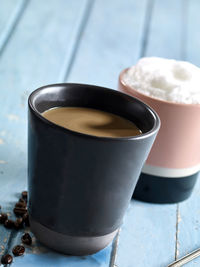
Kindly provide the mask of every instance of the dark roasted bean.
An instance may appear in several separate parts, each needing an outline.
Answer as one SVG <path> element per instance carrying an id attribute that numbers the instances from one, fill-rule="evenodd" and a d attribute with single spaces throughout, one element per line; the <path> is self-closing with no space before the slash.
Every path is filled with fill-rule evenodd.
<path id="1" fill-rule="evenodd" d="M 0 223 L 2 224 L 8 219 L 8 215 L 5 213 L 1 213 L 0 216 Z"/>
<path id="2" fill-rule="evenodd" d="M 14 221 L 12 220 L 7 219 L 4 223 L 4 226 L 9 229 L 13 228 L 14 226 Z"/>
<path id="3" fill-rule="evenodd" d="M 19 219 L 18 217 L 14 223 L 14 226 L 16 230 L 21 229 L 23 226 L 23 219 L 20 217 Z"/>
<path id="4" fill-rule="evenodd" d="M 29 233 L 26 233 L 22 235 L 21 240 L 23 243 L 27 245 L 31 245 L 32 243 L 32 239 Z"/>
<path id="5" fill-rule="evenodd" d="M 5 254 L 7 255 L 3 255 L 1 259 L 1 263 L 4 264 L 11 264 L 13 260 L 13 257 L 9 254 Z"/>
<path id="6" fill-rule="evenodd" d="M 25 199 L 21 198 L 20 198 L 18 202 L 26 203 Z"/>
<path id="7" fill-rule="evenodd" d="M 23 191 L 22 194 L 21 194 L 23 199 L 27 200 L 28 192 L 27 191 Z"/>
<path id="8" fill-rule="evenodd" d="M 27 207 L 20 208 L 16 207 L 15 207 L 13 211 L 14 211 L 15 215 L 19 216 L 23 216 L 27 211 Z"/>
<path id="9" fill-rule="evenodd" d="M 27 205 L 26 202 L 17 202 L 15 205 L 15 207 L 20 208 L 26 208 Z"/>
<path id="10" fill-rule="evenodd" d="M 30 226 L 29 220 L 29 216 L 28 213 L 25 213 L 23 216 L 23 220 L 26 226 Z"/>
<path id="11" fill-rule="evenodd" d="M 16 256 L 20 256 L 24 254 L 25 250 L 24 246 L 20 245 L 15 246 L 12 250 L 12 251 L 15 257 Z"/>

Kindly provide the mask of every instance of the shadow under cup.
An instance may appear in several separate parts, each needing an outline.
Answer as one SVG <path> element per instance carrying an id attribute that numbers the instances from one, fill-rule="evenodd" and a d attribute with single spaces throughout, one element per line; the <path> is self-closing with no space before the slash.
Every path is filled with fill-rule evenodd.
<path id="1" fill-rule="evenodd" d="M 51 248 L 63 253 L 77 255 L 85 255 L 95 253 L 109 244 L 113 239 L 122 223 L 123 218 L 139 176 L 142 167 L 148 155 L 157 133 L 160 125 L 159 119 L 153 110 L 139 100 L 117 91 L 91 85 L 71 84 L 56 84 L 42 87 L 33 92 L 29 98 L 28 139 L 28 173 L 29 207 L 31 230 L 39 241 Z M 69 106 L 93 108 L 117 114 L 134 122 L 142 131 L 140 136 L 116 138 L 106 137 L 98 137 L 75 132 L 64 128 L 53 123 L 44 118 L 41 113 L 51 108 Z"/>

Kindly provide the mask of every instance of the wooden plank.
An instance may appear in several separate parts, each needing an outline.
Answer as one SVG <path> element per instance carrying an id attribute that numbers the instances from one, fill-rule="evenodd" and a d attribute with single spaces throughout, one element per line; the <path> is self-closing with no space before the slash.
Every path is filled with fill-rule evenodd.
<path id="1" fill-rule="evenodd" d="M 94 6 L 92 15 L 88 21 L 88 25 L 84 33 L 70 74 L 67 81 L 76 81 L 95 84 L 109 87 L 116 88 L 119 72 L 124 68 L 134 64 L 140 56 L 141 50 L 141 44 L 143 41 L 143 31 L 145 23 L 145 16 L 149 17 L 146 13 L 146 8 L 150 7 L 147 1 L 110 1 L 106 3 L 106 10 L 104 1 L 97 1 Z M 116 258 L 116 264 L 118 267 L 147 266 L 163 266 L 169 261 L 174 259 L 175 244 L 176 206 L 164 206 L 147 204 L 135 201 L 131 203 L 125 222 L 120 235 L 119 245 Z M 158 265 L 158 255 L 159 257 L 162 265 Z M 166 228 L 163 232 L 163 224 Z"/>
<path id="2" fill-rule="evenodd" d="M 175 207 L 171 205 L 160 205 L 144 203 L 137 201 L 132 201 L 127 213 L 120 235 L 117 255 L 116 264 L 119 267 L 121 266 L 126 267 L 140 266 L 145 267 L 161 267 L 166 266 L 169 262 L 174 260 L 175 240 L 175 218 L 176 214 Z"/>
<path id="3" fill-rule="evenodd" d="M 73 65 L 67 81 L 96 84 L 117 89 L 117 84 L 119 72 L 124 68 L 134 64 L 137 60 L 140 54 L 143 24 L 145 13 L 146 0 L 136 1 L 125 0 L 125 1 L 118 0 L 102 1 L 99 0 L 94 3 L 92 16 L 88 19 L 88 25 L 82 37 L 76 56 L 75 56 Z"/>
<path id="4" fill-rule="evenodd" d="M 0 117 L 0 174 L 1 178 L 0 183 L 0 202 L 4 211 L 10 211 L 19 196 L 16 192 L 20 192 L 26 188 L 27 164 L 27 155 L 26 151 L 27 139 L 27 96 L 32 90 L 41 85 L 57 82 L 62 71 L 63 67 L 67 67 L 73 51 L 73 46 L 80 30 L 82 19 L 85 14 L 89 15 L 88 11 L 89 5 L 87 0 L 72 1 L 68 0 L 49 0 L 47 5 L 45 1 L 36 0 L 31 1 L 6 47 L 0 61 L 0 73 L 3 74 L 0 81 L 0 104 L 1 108 Z M 25 257 L 21 257 L 15 259 L 13 266 L 63 266 L 68 265 L 76 267 L 83 266 L 95 266 L 108 267 L 110 260 L 111 246 L 100 252 L 92 256 L 84 257 L 67 257 L 50 251 L 37 244 L 31 250 L 27 250 Z M 0 253 L 9 252 L 14 244 L 21 243 L 20 238 L 22 233 L 10 232 L 0 225 L 0 245 L 4 246 L 5 250 L 0 249 Z"/>
<path id="5" fill-rule="evenodd" d="M 195 189 L 192 195 L 188 200 L 184 202 L 179 204 L 178 221 L 178 229 L 177 244 L 177 248 L 176 257 L 179 258 L 187 254 L 200 247 L 200 241 L 199 237 L 200 233 L 200 205 L 199 201 L 200 191 L 200 182 L 198 179 L 197 185 L 196 183 Z M 200 266 L 200 258 L 198 258 L 187 264 L 188 267 L 199 266 Z"/>
<path id="6" fill-rule="evenodd" d="M 195 64 L 200 67 L 200 55 L 199 51 L 200 43 L 199 33 L 200 19 L 199 13 L 200 3 L 198 0 L 192 0 L 188 1 L 184 0 L 184 5 L 186 10 L 185 13 L 185 17 L 184 17 L 187 24 L 185 28 L 185 59 L 194 64 Z"/>
<path id="7" fill-rule="evenodd" d="M 1 6 L 0 11 L 0 35 L 1 37 L 3 30 L 4 32 L 6 25 L 7 27 L 8 19 L 9 19 L 11 15 L 14 11 L 18 3 L 19 2 L 15 2 L 14 5 L 12 0 L 2 0 L 1 3 L 0 8 Z"/>
<path id="8" fill-rule="evenodd" d="M 9 0 L 2 0 L 1 2 L 0 15 L 0 54 L 2 53 L 5 46 L 16 27 L 19 20 L 28 2 L 27 0 L 20 0 L 13 2 L 15 1 Z"/>
<path id="9" fill-rule="evenodd" d="M 190 199 L 180 204 L 179 205 L 179 212 L 178 217 L 179 225 L 178 223 L 177 248 L 177 259 L 196 249 L 200 247 L 200 241 L 199 237 L 200 233 L 200 204 L 199 200 L 200 194 L 200 182 L 198 176 L 198 181 L 196 185 L 193 193 Z M 200 42 L 198 34 L 200 25 L 200 19 L 199 15 L 200 3 L 198 0 L 191 0 L 189 1 L 184 1 L 185 9 L 185 16 L 186 26 L 184 34 L 185 44 L 185 59 L 198 66 L 200 66 L 200 61 L 199 48 Z M 188 267 L 196 266 L 200 266 L 200 258 L 198 258 L 187 264 Z"/>
<path id="10" fill-rule="evenodd" d="M 153 11 L 152 19 L 150 25 L 150 33 L 148 37 L 147 36 L 148 42 L 146 51 L 145 56 L 157 56 L 178 59 L 180 59 L 182 55 L 182 18 L 183 4 L 182 6 L 183 1 L 181 0 L 174 1 L 172 0 L 165 1 L 155 0 Z"/>
<path id="11" fill-rule="evenodd" d="M 16 26 L 18 21 L 24 10 L 25 6 L 25 1 L 21 0 L 13 2 L 12 0 L 2 0 L 1 2 L 0 15 L 0 55 L 3 51 L 3 50 Z M 10 233 L 6 230 L 3 227 L 0 231 L 0 255 L 1 255 L 6 251 L 8 242 L 9 241 Z M 0 155 L 0 177 L 0 181 L 3 180 L 4 174 L 7 168 L 7 163 L 6 159 L 2 160 Z M 1 152 L 0 154 L 1 155 L 4 155 L 6 152 L 3 138 L 5 134 L 5 132 L 1 131 L 0 134 L 0 144 Z M 9 202 L 5 204 L 4 203 L 4 207 L 1 211 L 7 211 L 9 208 L 10 204 Z M 2 191 L 1 195 L 2 199 L 4 197 L 3 193 L 6 193 Z M 9 185 L 10 184 L 5 185 L 8 187 Z"/>

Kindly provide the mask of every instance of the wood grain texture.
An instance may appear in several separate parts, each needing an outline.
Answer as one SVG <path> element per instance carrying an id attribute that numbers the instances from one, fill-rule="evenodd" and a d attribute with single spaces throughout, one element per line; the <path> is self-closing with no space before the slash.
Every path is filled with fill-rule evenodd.
<path id="1" fill-rule="evenodd" d="M 178 215 L 177 253 L 177 258 L 181 257 L 200 247 L 200 192 L 200 182 L 198 177 L 198 180 L 191 198 L 184 202 L 179 204 Z M 200 6 L 200 2 L 197 0 L 192 0 L 188 1 L 184 1 L 185 9 L 184 15 L 185 17 L 185 59 L 198 66 L 200 66 L 200 60 L 199 49 L 200 41 L 198 32 L 200 27 L 200 18 L 199 14 Z M 200 266 L 200 257 L 187 264 L 188 267 Z"/>
<path id="2" fill-rule="evenodd" d="M 19 19 L 20 19 L 29 0 L 20 0 L 13 2 L 15 1 L 9 0 L 2 0 L 0 4 L 0 54 L 2 53 L 4 48 L 5 48 L 7 43 L 12 35 L 13 32 L 18 23 Z"/>
<path id="3" fill-rule="evenodd" d="M 32 90 L 41 85 L 65 80 L 76 82 L 97 84 L 117 89 L 117 81 L 119 72 L 124 68 L 135 64 L 141 55 L 152 56 L 159 56 L 178 59 L 186 59 L 200 66 L 199 45 L 199 14 L 200 4 L 199 0 L 179 0 L 175 1 L 145 0 L 136 1 L 128 0 L 82 0 L 73 1 L 67 0 L 49 0 L 47 5 L 45 1 L 35 0 L 31 1 L 21 0 L 2 0 L 0 11 L 0 67 L 0 195 L 0 203 L 3 207 L 3 211 L 11 211 L 14 203 L 19 196 L 19 192 L 26 188 L 27 167 L 27 155 L 26 151 L 27 139 L 26 133 L 27 123 L 27 96 Z M 199 195 L 200 182 L 198 181 L 195 191 L 190 199 L 178 205 L 156 205 L 132 201 L 127 212 L 120 235 L 115 264 L 119 267 L 164 267 L 175 259 L 199 247 L 200 216 Z M 111 259 L 112 245 L 92 256 L 84 257 L 78 257 L 62 256 L 45 248 L 34 240 L 32 248 L 27 248 L 26 256 L 15 259 L 13 266 L 20 267 L 42 266 L 53 267 L 57 266 L 84 267 L 109 267 L 111 261 L 113 266 L 115 256 Z M 9 252 L 12 246 L 19 243 L 22 232 L 10 232 L 0 225 L 0 253 Z M 186 266 L 200 266 L 200 259 L 196 259 Z"/>
<path id="4" fill-rule="evenodd" d="M 26 188 L 27 170 L 27 155 L 26 151 L 27 141 L 27 95 L 34 89 L 41 85 L 57 82 L 64 66 L 66 67 L 71 56 L 76 36 L 88 5 L 88 0 L 81 1 L 49 0 L 48 4 L 43 1 L 35 0 L 30 2 L 15 29 L 10 40 L 7 44 L 1 56 L 0 65 L 0 71 L 1 75 L 0 84 L 0 104 L 1 108 L 0 117 L 0 174 L 1 178 L 0 195 L 0 202 L 4 211 L 11 211 L 14 204 L 19 196 L 19 193 Z M 58 254 L 45 249 L 42 245 L 35 243 L 32 249 L 28 249 L 25 257 L 15 259 L 13 266 L 61 266 L 68 265 L 76 267 L 89 266 L 108 267 L 110 260 L 111 246 L 100 252 L 92 256 L 86 257 L 69 257 Z M 0 245 L 5 247 L 0 248 L 0 253 L 10 252 L 13 246 L 20 243 L 21 232 L 17 233 L 14 231 L 10 232 L 0 225 Z"/>
<path id="5" fill-rule="evenodd" d="M 200 233 L 200 200 L 199 202 L 200 194 L 200 181 L 198 180 L 191 198 L 184 202 L 179 204 L 178 221 L 178 225 L 177 246 L 177 259 L 187 254 L 200 247 L 200 237 L 199 239 Z M 187 264 L 188 267 L 199 266 L 200 266 L 200 258 L 198 258 Z"/>
<path id="6" fill-rule="evenodd" d="M 186 8 L 185 15 L 185 21 L 186 19 L 187 23 L 185 26 L 185 59 L 196 65 L 200 68 L 200 55 L 199 51 L 200 43 L 199 31 L 200 23 L 200 18 L 199 14 L 200 6 L 200 2 L 197 0 L 191 0 L 187 1 L 185 0 L 184 2 L 185 10 Z"/>
<path id="7" fill-rule="evenodd" d="M 73 65 L 67 81 L 73 82 L 90 83 L 110 87 L 116 89 L 117 87 L 118 77 L 119 73 L 122 69 L 135 63 L 139 56 L 140 52 L 144 17 L 145 17 L 145 7 L 147 2 L 146 0 L 136 1 L 124 0 L 126 1 L 116 0 L 111 0 L 107 1 L 97 0 L 94 4 L 92 14 L 89 19 L 80 43 L 79 48 L 75 57 Z"/>
<path id="8" fill-rule="evenodd" d="M 176 213 L 175 206 L 167 205 L 150 204 L 132 200 L 123 225 L 120 234 L 116 262 L 116 266 L 121 267 L 160 267 L 167 266 L 168 263 L 174 260 L 175 242 L 175 221 Z"/>
<path id="9" fill-rule="evenodd" d="M 166 1 L 154 0 L 153 8 L 152 17 L 150 24 L 149 36 L 146 36 L 147 40 L 147 45 L 146 49 L 145 56 L 159 56 L 169 58 L 180 59 L 182 55 L 182 29 L 183 19 L 182 15 L 183 9 L 183 0 L 175 0 L 177 1 L 170 0 Z"/>

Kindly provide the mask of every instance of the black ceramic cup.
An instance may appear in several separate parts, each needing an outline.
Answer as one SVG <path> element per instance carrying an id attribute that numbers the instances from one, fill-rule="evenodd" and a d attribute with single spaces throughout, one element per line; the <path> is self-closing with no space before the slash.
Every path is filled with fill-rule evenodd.
<path id="1" fill-rule="evenodd" d="M 35 235 L 37 239 L 49 247 L 66 254 L 83 255 L 95 253 L 109 244 L 113 239 L 122 223 L 123 218 L 139 176 L 142 167 L 148 155 L 157 133 L 160 125 L 159 118 L 153 110 L 139 100 L 114 90 L 90 85 L 76 84 L 69 84 L 65 83 L 45 86 L 34 91 L 30 96 L 28 101 L 29 107 L 28 132 L 28 174 L 29 208 L 31 230 Z M 144 132 L 139 136 L 119 138 L 98 137 L 75 132 L 54 124 L 43 117 L 41 113 L 51 108 L 66 106 L 87 107 L 114 113 L 132 121 Z"/>

